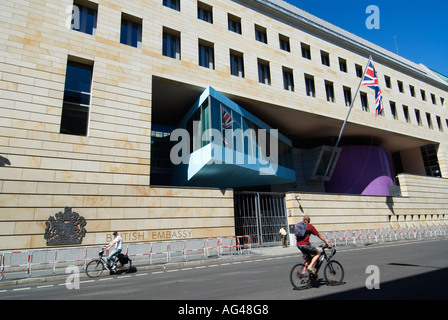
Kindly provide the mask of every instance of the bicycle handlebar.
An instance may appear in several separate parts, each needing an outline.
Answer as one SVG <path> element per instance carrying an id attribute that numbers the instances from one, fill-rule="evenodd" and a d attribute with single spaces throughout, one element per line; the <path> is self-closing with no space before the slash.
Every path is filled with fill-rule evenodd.
<path id="1" fill-rule="evenodd" d="M 336 248 L 333 246 L 330 247 L 325 244 L 323 244 L 319 246 L 323 249 L 331 249 L 331 253 L 330 257 L 333 257 L 336 253 Z"/>

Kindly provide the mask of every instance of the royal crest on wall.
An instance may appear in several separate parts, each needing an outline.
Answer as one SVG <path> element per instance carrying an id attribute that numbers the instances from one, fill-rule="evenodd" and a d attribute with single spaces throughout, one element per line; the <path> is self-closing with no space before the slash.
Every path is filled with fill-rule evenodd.
<path id="1" fill-rule="evenodd" d="M 47 245 L 64 245 L 81 244 L 82 240 L 86 233 L 85 227 L 87 223 L 84 217 L 75 212 L 69 207 L 65 207 L 64 212 L 60 212 L 56 213 L 54 217 L 51 215 L 46 223 L 46 227 L 44 236 Z"/>

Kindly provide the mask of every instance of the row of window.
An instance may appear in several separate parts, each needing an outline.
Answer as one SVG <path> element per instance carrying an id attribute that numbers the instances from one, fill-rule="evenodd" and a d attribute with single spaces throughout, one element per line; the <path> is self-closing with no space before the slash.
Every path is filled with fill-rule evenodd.
<path id="1" fill-rule="evenodd" d="M 72 29 L 95 35 L 96 29 L 97 5 L 88 3 L 88 7 L 78 4 L 75 0 L 74 7 L 72 25 Z M 141 19 L 122 13 L 120 40 L 121 43 L 135 47 L 141 48 L 142 36 L 142 23 Z M 163 55 L 169 57 L 181 60 L 180 36 L 180 32 L 168 28 L 164 28 L 163 33 Z M 213 44 L 204 40 L 200 40 L 199 45 L 199 65 L 211 69 L 215 69 Z M 240 77 L 244 77 L 243 53 L 231 50 L 230 55 L 230 60 L 231 74 Z M 197 18 L 209 23 L 213 23 L 213 7 L 204 3 L 198 1 Z M 260 83 L 270 84 L 269 62 L 259 60 L 258 65 Z M 241 18 L 228 13 L 228 30 L 242 35 Z M 293 91 L 294 86 L 291 69 L 283 68 L 284 88 Z M 255 40 L 267 44 L 267 29 L 259 25 L 255 24 Z M 290 38 L 279 33 L 279 46 L 282 51 L 290 52 Z M 174 10 L 180 11 L 180 0 L 163 0 L 163 5 Z M 301 51 L 302 57 L 311 60 L 311 47 L 307 44 L 301 42 Z M 330 67 L 330 54 L 322 50 L 320 52 L 322 65 Z M 339 56 L 338 60 L 339 66 L 339 71 L 348 73 L 347 61 Z M 327 100 L 334 102 L 331 86 L 326 84 Z M 363 67 L 355 63 L 355 72 L 357 77 L 361 78 L 363 74 Z M 390 76 L 384 76 L 385 83 L 387 88 L 392 88 L 392 82 Z M 402 81 L 397 80 L 397 85 L 399 92 L 404 93 L 404 85 Z M 409 85 L 409 91 L 412 97 L 416 97 L 416 90 L 413 85 Z M 437 99 L 434 93 L 430 93 L 431 103 L 437 106 Z M 426 91 L 420 88 L 420 94 L 423 101 L 427 101 Z M 311 88 L 313 84 L 308 84 L 307 95 L 313 95 Z M 444 98 L 440 96 L 440 105 L 444 106 Z M 346 96 L 346 103 L 350 100 L 344 89 L 344 96 Z M 309 82 L 309 77 L 306 77 L 306 82 Z"/>
<path id="2" fill-rule="evenodd" d="M 72 29 L 94 35 L 96 30 L 97 5 L 88 3 L 88 7 L 79 4 L 75 1 L 73 14 Z M 121 43 L 139 48 L 141 44 L 142 34 L 142 20 L 122 13 L 120 40 Z M 162 55 L 181 60 L 181 49 L 180 32 L 163 26 L 163 42 Z M 199 39 L 198 48 L 198 65 L 206 68 L 215 69 L 214 44 L 208 41 Z M 243 53 L 230 49 L 230 71 L 231 75 L 243 78 L 245 77 Z M 271 81 L 270 62 L 262 59 L 257 59 L 258 75 L 258 82 L 269 85 Z M 198 19 L 213 23 L 212 7 L 198 1 Z M 293 70 L 282 66 L 283 82 L 284 90 L 294 91 L 294 83 Z M 69 104 L 75 100 L 84 107 L 90 105 L 86 103 L 87 96 L 72 97 L 73 92 L 66 88 L 64 102 L 67 106 L 66 111 L 70 110 Z M 315 98 L 316 93 L 313 75 L 304 74 L 306 95 Z M 241 34 L 241 19 L 228 13 L 228 30 Z M 330 81 L 324 80 L 327 102 L 335 102 L 334 84 Z M 266 29 L 255 24 L 255 40 L 267 43 Z M 342 86 L 345 106 L 350 106 L 352 101 L 351 87 Z M 283 35 L 279 35 L 280 49 L 290 52 L 289 38 Z M 309 45 L 301 42 L 301 49 L 302 57 L 311 60 L 311 49 Z M 179 0 L 163 0 L 163 5 L 180 11 Z M 365 92 L 360 92 L 360 97 L 362 110 L 369 112 L 367 96 Z M 323 65 L 330 66 L 329 53 L 321 50 L 321 61 Z M 339 70 L 347 73 L 347 63 L 345 59 L 339 58 Z M 390 100 L 390 111 L 394 119 L 398 119 L 395 103 Z M 408 107 L 403 105 L 403 114 L 406 122 L 411 122 Z M 363 67 L 355 63 L 355 69 L 357 77 L 361 78 L 363 74 Z M 420 111 L 415 109 L 416 120 L 418 125 L 422 125 Z M 390 76 L 384 76 L 387 88 L 392 88 Z M 428 127 L 433 128 L 430 114 L 426 113 Z M 399 91 L 404 92 L 402 81 L 397 81 Z M 415 86 L 409 85 L 411 95 L 415 97 Z M 440 132 L 442 128 L 440 117 L 436 116 L 437 122 Z M 422 98 L 426 102 L 426 94 L 424 90 L 420 90 Z M 87 125 L 82 131 L 74 134 L 86 135 Z M 430 93 L 432 102 L 436 105 L 436 96 Z M 70 126 L 61 124 L 61 133 Z M 78 116 L 70 118 L 85 118 L 85 116 L 79 116 L 79 110 L 70 114 L 78 113 Z M 445 100 L 440 97 L 442 106 Z M 78 92 L 88 92 L 82 90 Z"/>
<path id="3" fill-rule="evenodd" d="M 88 64 L 76 62 L 69 58 L 67 65 L 60 130 L 60 133 L 84 136 L 87 136 L 91 96 L 91 89 L 93 70 L 93 62 Z M 307 95 L 314 97 L 315 93 L 314 78 L 309 75 L 305 75 L 305 83 Z M 334 102 L 334 90 L 333 83 L 325 80 L 325 87 L 328 102 Z M 287 69 L 283 69 L 285 88 L 290 90 L 293 86 L 292 74 Z M 343 87 L 345 103 L 348 107 L 351 103 L 351 88 Z M 361 92 L 360 96 L 363 111 L 369 111 L 368 106 L 366 93 Z M 405 122 L 411 123 L 411 117 L 409 107 L 405 105 L 402 105 Z M 390 111 L 394 119 L 398 119 L 396 103 L 389 100 Z M 423 126 L 423 122 L 420 110 L 414 108 L 415 118 L 419 126 Z M 426 112 L 424 116 L 426 118 L 427 128 L 434 129 L 432 117 L 430 113 Z M 261 77 L 267 77 L 269 65 L 259 64 Z M 441 118 L 436 115 L 436 123 L 439 131 L 443 133 L 443 127 Z M 445 119 L 446 127 L 448 127 L 448 119 Z"/>
<path id="4" fill-rule="evenodd" d="M 198 1 L 198 18 L 207 22 L 213 23 L 213 10 L 212 6 L 202 3 Z M 242 35 L 241 18 L 228 13 L 228 30 Z M 267 30 L 265 27 L 255 24 L 255 40 L 267 44 Z M 284 51 L 291 52 L 290 47 L 290 37 L 280 34 L 279 35 L 279 48 Z M 302 57 L 311 60 L 311 49 L 309 45 L 301 42 L 301 51 Z M 163 0 L 164 5 L 174 9 L 180 11 L 180 0 Z M 323 65 L 330 67 L 330 53 L 320 50 L 322 66 Z M 339 57 L 338 59 L 339 67 L 339 71 L 347 73 L 348 71 L 346 59 Z M 355 71 L 357 76 L 361 78 L 363 74 L 363 68 L 361 65 L 355 64 Z M 387 89 L 392 87 L 390 76 L 384 76 Z M 399 92 L 404 93 L 403 82 L 399 80 L 397 80 Z M 409 85 L 410 93 L 412 97 L 416 97 L 415 86 Z M 425 90 L 421 89 L 420 91 L 422 100 L 427 101 Z M 437 100 L 435 94 L 431 93 L 431 100 L 434 105 L 437 105 Z M 443 107 L 444 102 L 444 98 L 440 96 L 440 103 Z M 238 71 L 240 76 L 242 71 Z"/>

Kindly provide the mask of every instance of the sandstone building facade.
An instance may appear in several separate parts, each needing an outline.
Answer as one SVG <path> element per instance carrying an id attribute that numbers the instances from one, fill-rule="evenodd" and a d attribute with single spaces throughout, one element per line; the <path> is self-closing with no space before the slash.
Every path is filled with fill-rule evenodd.
<path id="1" fill-rule="evenodd" d="M 278 225 L 296 223 L 305 212 L 322 231 L 446 224 L 448 219 L 448 83 L 444 77 L 422 65 L 407 60 L 279 0 L 136 0 L 122 1 L 100 0 L 20 0 L 0 2 L 0 102 L 0 249 L 38 248 L 47 247 L 46 231 L 49 227 L 49 218 L 69 207 L 87 221 L 81 245 L 103 244 L 112 230 L 120 230 L 127 241 L 134 242 L 229 236 L 251 233 L 259 238 L 270 233 L 274 242 Z M 175 171 L 169 155 L 173 145 L 170 135 L 209 86 L 219 93 L 223 107 L 228 98 L 233 111 L 241 110 L 241 120 L 276 129 L 282 135 L 294 175 L 292 180 L 272 183 L 266 180 L 253 187 L 242 184 L 219 186 L 211 169 L 203 172 L 208 185 L 173 182 Z M 383 95 L 384 111 L 376 117 L 374 96 L 369 88 L 361 87 L 342 138 L 336 162 L 325 184 L 321 184 L 322 172 L 358 86 L 369 56 L 373 57 Z M 368 173 L 380 166 L 384 168 L 367 180 Z M 377 167 L 368 162 L 373 153 L 377 158 Z M 205 119 L 207 106 L 201 108 L 200 118 Z M 222 174 L 224 166 L 218 165 L 213 168 Z M 383 192 L 372 187 L 380 184 Z"/>

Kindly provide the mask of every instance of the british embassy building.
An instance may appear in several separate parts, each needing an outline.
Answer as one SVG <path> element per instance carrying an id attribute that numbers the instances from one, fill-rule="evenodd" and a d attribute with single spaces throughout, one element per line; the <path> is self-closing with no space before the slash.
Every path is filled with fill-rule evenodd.
<path id="1" fill-rule="evenodd" d="M 280 0 L 47 0 L 21 0 L 0 2 L 0 250 L 44 247 L 59 245 L 92 245 L 105 243 L 111 231 L 120 230 L 125 242 L 137 242 L 249 235 L 256 243 L 280 242 L 279 228 L 283 225 L 293 225 L 307 213 L 320 231 L 447 225 L 448 215 L 448 78 L 433 70 L 408 60 Z M 373 58 L 383 109 L 377 115 L 375 90 L 361 84 L 369 57 Z M 338 138 L 351 105 L 351 112 L 342 135 Z"/>

